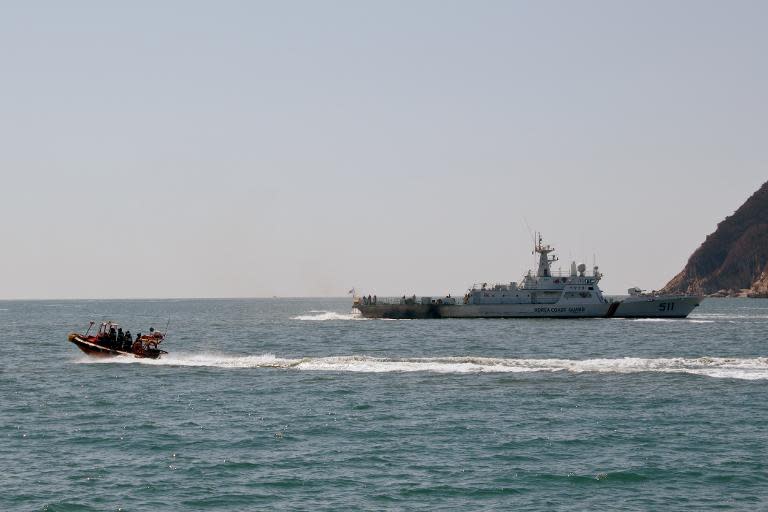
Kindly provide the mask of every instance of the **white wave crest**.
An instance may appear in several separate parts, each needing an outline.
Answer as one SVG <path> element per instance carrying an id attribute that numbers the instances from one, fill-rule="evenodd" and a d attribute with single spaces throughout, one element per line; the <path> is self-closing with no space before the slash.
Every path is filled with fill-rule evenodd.
<path id="1" fill-rule="evenodd" d="M 360 313 L 355 311 L 345 314 L 329 311 L 309 311 L 314 314 L 301 315 L 292 317 L 293 320 L 310 321 L 323 321 L 338 320 L 342 321 L 351 320 L 366 320 Z"/>
<path id="2" fill-rule="evenodd" d="M 691 314 L 687 319 L 702 320 L 710 320 L 714 321 L 725 320 L 764 320 L 768 319 L 768 315 L 764 314 L 735 314 L 713 313 L 698 313 L 696 314 Z"/>
<path id="3" fill-rule="evenodd" d="M 514 373 L 537 372 L 602 373 L 630 374 L 647 372 L 692 374 L 718 378 L 728 378 L 750 380 L 768 380 L 768 358 L 722 358 L 712 357 L 690 358 L 629 358 L 573 360 L 565 359 L 519 359 L 476 357 L 410 358 L 384 358 L 361 355 L 326 357 L 280 358 L 270 354 L 246 356 L 235 356 L 208 354 L 171 354 L 157 360 L 122 357 L 103 359 L 79 359 L 79 363 L 135 363 L 160 366 L 237 368 L 272 368 L 322 371 L 377 373 L 401 372 L 468 373 Z"/>

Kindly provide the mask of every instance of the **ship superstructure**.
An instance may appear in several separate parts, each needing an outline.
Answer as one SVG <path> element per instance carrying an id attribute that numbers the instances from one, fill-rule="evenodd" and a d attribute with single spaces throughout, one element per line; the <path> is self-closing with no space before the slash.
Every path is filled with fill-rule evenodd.
<path id="1" fill-rule="evenodd" d="M 556 256 L 549 257 L 556 250 L 548 245 L 544 245 L 540 236 L 533 250 L 539 255 L 538 267 L 535 275 L 529 270 L 520 283 L 498 284 L 490 286 L 486 283 L 473 286 L 464 297 L 464 304 L 553 304 L 562 302 L 570 304 L 599 303 L 608 303 L 598 285 L 602 276 L 596 265 L 591 276 L 585 275 L 586 267 L 583 263 L 577 267 L 575 262 L 571 263 L 570 272 L 552 271 L 551 264 L 558 260 Z"/>

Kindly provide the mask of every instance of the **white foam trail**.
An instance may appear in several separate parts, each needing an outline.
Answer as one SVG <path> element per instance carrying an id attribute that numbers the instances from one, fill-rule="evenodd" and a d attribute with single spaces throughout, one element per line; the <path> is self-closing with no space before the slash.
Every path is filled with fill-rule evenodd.
<path id="1" fill-rule="evenodd" d="M 129 356 L 120 356 L 94 359 L 84 356 L 75 361 L 79 363 L 106 363 L 129 364 L 142 364 L 160 366 L 211 367 L 226 368 L 290 368 L 303 360 L 301 359 L 292 359 L 278 358 L 271 354 L 266 354 L 255 356 L 239 356 L 208 354 L 168 354 L 159 359 L 137 358 Z"/>
<path id="2" fill-rule="evenodd" d="M 691 314 L 688 319 L 693 319 L 702 320 L 707 319 L 715 321 L 718 320 L 732 320 L 736 319 L 741 320 L 764 320 L 768 319 L 768 315 L 762 314 L 732 314 L 710 313 Z"/>
<path id="3" fill-rule="evenodd" d="M 625 358 L 574 360 L 566 359 L 520 359 L 473 357 L 413 358 L 383 358 L 360 355 L 327 357 L 281 358 L 268 354 L 249 356 L 235 356 L 208 354 L 171 354 L 157 360 L 122 357 L 103 359 L 79 358 L 78 363 L 134 363 L 161 366 L 215 367 L 220 368 L 275 368 L 311 371 L 359 372 L 368 373 L 413 372 L 456 373 L 514 373 L 537 372 L 600 373 L 613 373 L 624 374 L 650 372 L 661 373 L 684 373 L 719 378 L 729 378 L 751 380 L 768 380 L 768 358 L 721 358 L 713 357 L 691 358 Z"/>
<path id="4" fill-rule="evenodd" d="M 715 320 L 700 319 L 690 318 L 682 318 L 678 319 L 672 318 L 637 318 L 635 319 L 627 319 L 633 322 L 649 322 L 653 323 L 660 322 L 671 322 L 694 323 L 714 323 Z"/>
<path id="5" fill-rule="evenodd" d="M 319 321 L 340 320 L 344 321 L 349 320 L 367 320 L 358 312 L 352 312 L 345 314 L 329 311 L 309 311 L 315 314 L 301 315 L 292 317 L 293 320 L 312 321 Z"/>

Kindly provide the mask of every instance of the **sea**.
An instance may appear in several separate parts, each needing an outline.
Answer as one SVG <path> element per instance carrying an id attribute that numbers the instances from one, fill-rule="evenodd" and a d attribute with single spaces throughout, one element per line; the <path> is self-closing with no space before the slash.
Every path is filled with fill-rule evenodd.
<path id="1" fill-rule="evenodd" d="M 579 319 L 575 320 L 365 320 L 352 313 L 350 299 L 275 299 L 0 301 L 0 511 L 233 510 L 768 510 L 768 299 L 708 299 L 686 320 Z M 162 359 L 91 359 L 66 340 L 69 332 L 84 332 L 90 321 L 114 320 L 132 331 L 169 330 Z"/>

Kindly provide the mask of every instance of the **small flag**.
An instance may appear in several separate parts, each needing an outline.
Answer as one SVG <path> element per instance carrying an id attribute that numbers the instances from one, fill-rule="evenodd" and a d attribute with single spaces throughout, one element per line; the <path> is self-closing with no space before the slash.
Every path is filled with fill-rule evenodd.
<path id="1" fill-rule="evenodd" d="M 349 294 L 350 294 L 354 295 L 355 291 L 355 289 L 353 288 L 349 290 L 348 293 Z"/>

